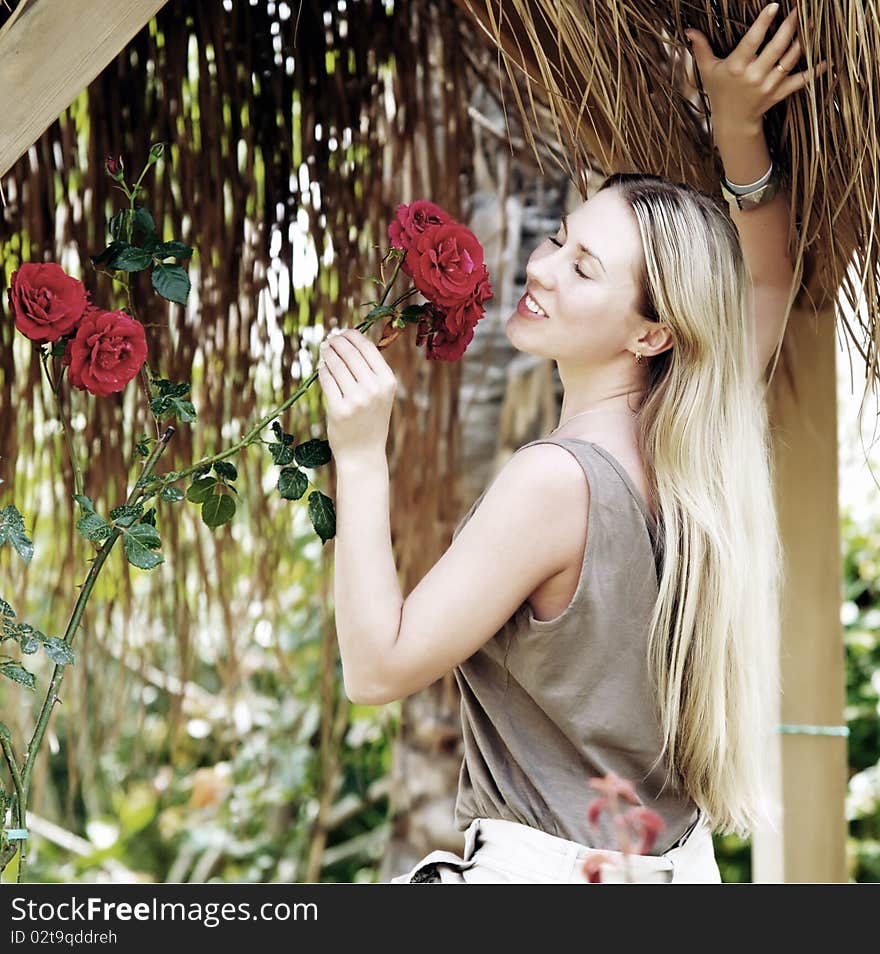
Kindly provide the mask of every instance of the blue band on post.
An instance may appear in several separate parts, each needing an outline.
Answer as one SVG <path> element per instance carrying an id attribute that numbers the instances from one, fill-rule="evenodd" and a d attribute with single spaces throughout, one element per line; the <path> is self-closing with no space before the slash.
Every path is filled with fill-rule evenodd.
<path id="1" fill-rule="evenodd" d="M 787 734 L 800 734 L 817 735 L 840 736 L 847 737 L 850 729 L 846 726 L 827 726 L 803 724 L 782 724 L 777 727 L 779 732 Z"/>

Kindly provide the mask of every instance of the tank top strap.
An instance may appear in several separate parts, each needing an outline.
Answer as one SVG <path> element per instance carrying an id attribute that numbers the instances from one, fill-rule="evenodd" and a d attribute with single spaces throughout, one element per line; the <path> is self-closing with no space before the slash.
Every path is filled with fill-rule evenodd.
<path id="1" fill-rule="evenodd" d="M 613 455 L 598 444 L 578 438 L 547 436 L 528 441 L 515 452 L 536 444 L 553 443 L 568 449 L 578 460 L 586 474 L 592 493 L 598 493 L 601 498 L 605 493 L 618 494 L 622 491 L 634 502 L 647 530 L 650 541 L 656 547 L 658 543 L 658 531 L 657 522 L 648 508 L 643 497 L 627 471 Z M 474 512 L 491 485 L 491 481 L 472 503 L 461 519 L 453 532 L 453 540 Z"/>
<path id="2" fill-rule="evenodd" d="M 593 442 L 573 437 L 549 437 L 536 438 L 523 444 L 514 453 L 536 444 L 556 444 L 567 449 L 578 460 L 586 475 L 591 495 L 606 501 L 623 496 L 624 501 L 629 501 L 635 505 L 635 514 L 640 516 L 652 547 L 657 553 L 663 541 L 659 536 L 657 523 L 630 475 L 617 458 L 603 447 Z M 453 541 L 458 535 L 462 528 L 473 515 L 491 485 L 491 481 L 470 506 L 459 521 L 452 533 Z M 660 575 L 659 554 L 656 558 L 658 580 Z"/>

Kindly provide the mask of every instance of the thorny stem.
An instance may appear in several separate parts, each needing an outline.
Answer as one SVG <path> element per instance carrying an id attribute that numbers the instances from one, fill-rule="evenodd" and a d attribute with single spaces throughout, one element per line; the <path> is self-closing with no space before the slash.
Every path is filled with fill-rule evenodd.
<path id="1" fill-rule="evenodd" d="M 145 398 L 146 412 L 153 417 L 157 438 L 159 435 L 159 422 L 152 413 L 151 404 L 153 397 L 148 375 L 143 364 L 138 373 L 138 382 Z M 131 192 L 126 189 L 126 194 L 129 200 L 131 213 L 126 224 L 126 241 L 130 243 L 132 238 L 133 220 L 135 208 L 134 201 L 140 189 L 140 183 L 151 165 L 149 163 L 145 167 Z M 123 284 L 125 288 L 130 315 L 137 320 L 137 316 L 134 306 L 132 294 L 132 273 L 126 273 L 126 278 Z"/>
<path id="2" fill-rule="evenodd" d="M 26 816 L 25 801 L 21 776 L 18 769 L 12 744 L 8 739 L 0 738 L 0 742 L 15 789 L 15 807 L 14 814 L 18 829 L 26 829 Z M 22 870 L 26 857 L 26 840 L 21 840 L 18 845 L 8 845 L 5 849 L 4 854 L 0 861 L 0 870 L 6 866 L 18 850 L 20 858 L 17 880 L 20 884 L 22 876 Z M 0 819 L 2 825 L 5 819 Z"/>
<path id="3" fill-rule="evenodd" d="M 160 477 L 143 487 L 138 501 L 142 502 L 158 493 L 167 484 L 176 482 L 235 454 L 245 447 L 260 440 L 261 432 L 274 420 L 295 403 L 308 389 L 319 375 L 316 368 L 292 395 L 258 421 L 244 437 L 235 444 L 221 452 L 204 458 L 181 471 L 174 471 L 168 476 Z M 376 307 L 380 307 L 384 304 L 401 268 L 402 259 L 398 259 L 393 273 Z M 368 317 L 354 325 L 357 331 L 366 332 L 377 319 Z"/>
<path id="4" fill-rule="evenodd" d="M 44 737 L 54 704 L 60 701 L 58 693 L 65 671 L 65 665 L 55 665 L 52 678 L 31 739 L 27 749 L 19 786 L 19 818 L 25 818 L 27 801 L 30 793 L 30 785 L 37 754 Z M 125 530 L 120 527 L 115 527 L 97 552 L 73 610 L 62 640 L 68 645 L 72 644 L 87 604 L 101 570 L 118 538 Z M 141 474 L 125 501 L 127 506 L 133 505 L 139 496 L 139 487 L 144 478 L 150 476 L 176 429 L 169 426 L 159 440 L 145 463 Z M 19 879 L 24 868 L 25 854 L 22 849 L 20 856 Z"/>
<path id="5" fill-rule="evenodd" d="M 71 425 L 65 413 L 61 396 L 61 384 L 60 375 L 57 381 L 53 380 L 48 365 L 45 354 L 41 352 L 40 356 L 42 365 L 54 397 L 64 437 L 73 472 L 75 489 L 78 495 L 82 495 L 84 485 L 82 471 L 72 441 Z"/>

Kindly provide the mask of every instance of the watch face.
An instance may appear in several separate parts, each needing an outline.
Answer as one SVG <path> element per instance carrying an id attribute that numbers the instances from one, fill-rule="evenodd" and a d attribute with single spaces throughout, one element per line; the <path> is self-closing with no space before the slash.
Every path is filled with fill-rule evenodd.
<path id="1" fill-rule="evenodd" d="M 777 189 L 777 183 L 771 180 L 761 188 L 748 194 L 740 195 L 734 193 L 722 185 L 722 191 L 725 197 L 730 204 L 734 204 L 741 209 L 747 209 L 764 204 L 775 196 Z"/>

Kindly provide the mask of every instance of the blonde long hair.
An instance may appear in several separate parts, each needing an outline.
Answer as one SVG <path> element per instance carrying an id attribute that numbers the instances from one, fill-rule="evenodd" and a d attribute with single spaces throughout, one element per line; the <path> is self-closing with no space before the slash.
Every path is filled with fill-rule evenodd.
<path id="1" fill-rule="evenodd" d="M 623 173 L 609 176 L 598 189 L 615 188 L 635 214 L 643 245 L 641 314 L 670 327 L 673 346 L 648 360 L 646 392 L 639 413 L 638 438 L 642 458 L 658 504 L 658 532 L 663 568 L 649 636 L 648 656 L 657 691 L 664 744 L 662 754 L 669 759 L 668 783 L 683 787 L 705 813 L 712 829 L 747 837 L 759 823 L 773 824 L 776 808 L 765 780 L 765 755 L 774 731 L 783 557 L 773 491 L 774 476 L 762 371 L 758 364 L 750 279 L 735 226 L 710 198 L 687 185 L 652 176 Z"/>

